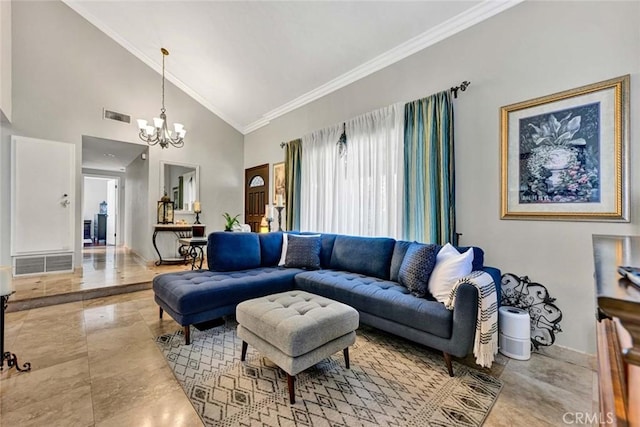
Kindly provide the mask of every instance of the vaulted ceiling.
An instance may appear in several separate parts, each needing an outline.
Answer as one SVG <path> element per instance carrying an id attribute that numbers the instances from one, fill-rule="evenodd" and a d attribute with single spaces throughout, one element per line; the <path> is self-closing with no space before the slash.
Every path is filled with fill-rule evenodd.
<path id="1" fill-rule="evenodd" d="M 266 124 L 272 119 L 338 89 L 517 4 L 522 0 L 490 1 L 202 1 L 107 1 L 63 0 L 66 4 L 154 69 L 161 73 L 161 46 L 171 51 L 166 60 L 166 78 L 238 130 L 245 134 Z"/>

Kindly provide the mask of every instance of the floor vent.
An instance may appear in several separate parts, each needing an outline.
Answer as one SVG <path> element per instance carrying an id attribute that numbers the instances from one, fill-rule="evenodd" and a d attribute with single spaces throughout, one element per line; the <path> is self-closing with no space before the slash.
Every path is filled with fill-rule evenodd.
<path id="1" fill-rule="evenodd" d="M 126 114 L 104 109 L 104 118 L 107 119 L 113 120 L 125 123 L 131 123 L 131 116 Z"/>
<path id="2" fill-rule="evenodd" d="M 58 272 L 73 272 L 73 254 L 52 254 L 50 255 L 46 255 L 22 257 L 14 257 L 14 276 L 19 276 Z"/>

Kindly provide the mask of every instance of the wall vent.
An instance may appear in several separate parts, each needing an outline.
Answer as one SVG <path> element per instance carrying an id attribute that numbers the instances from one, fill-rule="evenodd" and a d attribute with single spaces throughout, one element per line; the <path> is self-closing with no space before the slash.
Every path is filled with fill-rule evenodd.
<path id="1" fill-rule="evenodd" d="M 46 255 L 19 257 L 14 257 L 14 276 L 19 276 L 59 272 L 73 272 L 73 254 L 52 254 L 50 255 Z"/>
<path id="2" fill-rule="evenodd" d="M 105 109 L 103 109 L 104 115 L 103 114 L 104 119 L 108 119 L 125 123 L 129 124 L 130 122 L 131 124 L 131 116 L 126 114 L 113 111 Z"/>

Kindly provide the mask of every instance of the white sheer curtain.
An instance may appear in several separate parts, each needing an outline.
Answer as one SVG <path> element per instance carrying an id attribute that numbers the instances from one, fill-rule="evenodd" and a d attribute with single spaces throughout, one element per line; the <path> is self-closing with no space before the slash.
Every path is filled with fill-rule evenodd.
<path id="1" fill-rule="evenodd" d="M 347 153 L 345 158 L 339 158 L 337 143 L 342 132 L 342 124 L 316 131 L 302 138 L 300 229 L 304 230 L 368 236 L 387 236 L 402 239 L 403 149 L 403 104 L 395 104 L 388 107 L 365 114 L 346 122 Z"/>

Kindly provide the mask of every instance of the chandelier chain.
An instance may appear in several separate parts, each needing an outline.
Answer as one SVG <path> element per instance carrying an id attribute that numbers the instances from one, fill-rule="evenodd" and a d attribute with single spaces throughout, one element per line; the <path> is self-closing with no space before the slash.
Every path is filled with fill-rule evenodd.
<path id="1" fill-rule="evenodd" d="M 165 106 L 165 56 L 166 56 L 163 51 L 162 60 L 162 105 L 161 112 L 165 112 L 166 111 Z"/>

